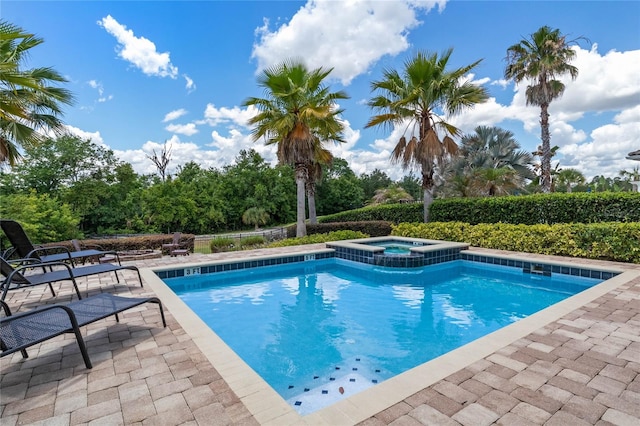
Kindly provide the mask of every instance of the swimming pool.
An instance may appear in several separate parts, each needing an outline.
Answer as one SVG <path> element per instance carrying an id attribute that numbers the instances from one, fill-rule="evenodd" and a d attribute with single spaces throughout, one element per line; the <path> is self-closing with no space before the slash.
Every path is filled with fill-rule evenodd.
<path id="1" fill-rule="evenodd" d="M 524 273 L 522 269 L 496 266 L 487 262 L 455 261 L 417 269 L 399 269 L 383 268 L 331 258 L 237 271 L 193 276 L 183 279 L 165 279 L 166 283 L 237 353 L 263 377 L 276 391 L 302 414 L 309 413 L 432 359 L 602 281 L 602 274 L 598 279 L 561 274 L 550 277 L 539 274 Z"/>

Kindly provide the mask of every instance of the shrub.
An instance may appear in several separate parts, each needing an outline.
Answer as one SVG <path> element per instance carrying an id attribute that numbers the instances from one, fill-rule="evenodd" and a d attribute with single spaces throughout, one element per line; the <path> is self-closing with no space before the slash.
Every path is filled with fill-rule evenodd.
<path id="1" fill-rule="evenodd" d="M 164 234 L 158 235 L 146 235 L 131 237 L 96 239 L 84 239 L 80 241 L 81 245 L 92 246 L 98 246 L 104 250 L 126 251 L 135 250 L 159 250 L 163 244 L 172 243 L 173 239 L 173 234 L 170 235 Z M 180 242 L 181 246 L 188 249 L 193 252 L 194 247 L 195 235 L 191 234 L 181 234 Z M 63 246 L 70 250 L 74 250 L 71 241 L 62 241 L 60 242 L 46 244 L 43 246 Z"/>
<path id="2" fill-rule="evenodd" d="M 308 235 L 304 237 L 296 238 L 290 238 L 274 242 L 268 245 L 269 248 L 280 247 L 286 247 L 290 246 L 312 244 L 343 240 L 363 238 L 369 237 L 369 235 L 358 231 L 344 230 L 339 231 L 335 231 L 327 233 Z"/>
<path id="3" fill-rule="evenodd" d="M 430 219 L 435 222 L 460 221 L 472 224 L 483 223 L 492 223 L 535 224 L 615 222 L 635 222 L 640 221 L 640 193 L 632 193 L 618 192 L 616 193 L 570 193 L 536 194 L 524 196 L 516 196 L 473 198 L 455 198 L 435 200 L 430 209 Z"/>
<path id="4" fill-rule="evenodd" d="M 232 238 L 221 237 L 217 237 L 210 241 L 210 248 L 212 253 L 227 251 L 231 250 L 235 244 L 235 240 Z"/>
<path id="5" fill-rule="evenodd" d="M 466 242 L 473 246 L 495 249 L 543 254 L 640 263 L 640 222 L 625 223 L 619 222 L 588 224 L 554 224 L 518 225 L 501 223 L 472 225 L 464 222 L 429 222 L 431 223 L 412 224 L 404 223 L 393 227 L 392 235 L 450 241 Z"/>
<path id="6" fill-rule="evenodd" d="M 241 239 L 239 244 L 242 249 L 247 248 L 254 248 L 261 245 L 265 244 L 265 239 L 263 236 L 259 235 L 253 235 L 255 236 L 251 236 L 245 237 Z"/>
<path id="7" fill-rule="evenodd" d="M 421 222 L 423 219 L 423 203 L 403 203 L 401 204 L 388 204 L 376 206 L 370 206 L 329 215 L 319 218 L 319 222 L 323 223 L 338 222 L 380 221 L 385 221 L 394 223 L 409 222 Z"/>
<path id="8" fill-rule="evenodd" d="M 322 223 L 311 225 L 312 224 L 307 225 L 307 234 L 310 235 L 322 233 L 327 233 L 335 231 L 345 230 L 358 231 L 367 234 L 372 237 L 385 236 L 389 235 L 391 232 L 391 227 L 392 223 L 387 221 L 359 221 L 357 222 L 340 222 Z"/>

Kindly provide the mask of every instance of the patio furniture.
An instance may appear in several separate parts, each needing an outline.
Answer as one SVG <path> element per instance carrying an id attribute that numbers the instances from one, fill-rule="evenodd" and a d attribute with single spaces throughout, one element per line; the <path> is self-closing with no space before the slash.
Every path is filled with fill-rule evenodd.
<path id="1" fill-rule="evenodd" d="M 85 277 L 98 274 L 112 272 L 116 275 L 116 281 L 120 283 L 117 271 L 125 269 L 133 270 L 137 272 L 141 288 L 143 285 L 141 277 L 138 267 L 131 265 L 120 266 L 108 263 L 76 267 L 72 267 L 68 264 L 64 262 L 40 262 L 35 259 L 20 259 L 16 261 L 22 265 L 14 268 L 6 259 L 0 257 L 0 271 L 4 279 L 0 284 L 0 289 L 2 293 L 0 300 L 4 301 L 9 290 L 20 289 L 38 285 L 47 284 L 54 298 L 55 294 L 52 284 L 54 282 L 69 280 L 72 281 L 78 299 L 82 299 L 77 285 L 76 278 Z M 41 268 L 44 272 L 36 273 L 27 273 L 28 271 Z M 55 266 L 59 268 L 54 270 L 47 270 Z M 25 265 L 24 262 L 30 262 Z"/>
<path id="2" fill-rule="evenodd" d="M 122 297 L 104 293 L 66 304 L 56 304 L 43 306 L 27 312 L 12 315 L 8 305 L 4 301 L 0 302 L 6 316 L 0 319 L 0 339 L 1 357 L 20 351 L 24 359 L 28 357 L 26 348 L 50 339 L 65 333 L 74 333 L 86 367 L 91 370 L 92 366 L 85 343 L 79 328 L 86 325 L 113 315 L 119 321 L 118 313 L 146 303 L 155 303 L 159 305 L 163 326 L 167 326 L 161 301 L 157 297 L 139 298 Z"/>
<path id="3" fill-rule="evenodd" d="M 175 232 L 171 243 L 162 244 L 162 249 L 163 254 L 166 250 L 170 256 L 185 255 L 189 255 L 188 249 L 183 248 L 180 242 L 181 236 L 181 232 Z"/>
<path id="4" fill-rule="evenodd" d="M 87 259 L 90 263 L 108 263 L 112 262 L 117 261 L 118 265 L 121 265 L 119 254 L 115 251 L 106 251 L 101 247 L 97 245 L 88 245 L 76 239 L 72 239 L 71 242 L 75 252 L 81 252 L 85 250 L 98 250 L 101 254 L 93 256 L 88 256 L 81 259 L 83 265 Z"/>
<path id="5" fill-rule="evenodd" d="M 61 246 L 35 247 L 32 243 L 21 225 L 17 221 L 6 219 L 0 219 L 0 226 L 13 247 L 20 258 L 36 258 L 43 262 L 52 262 L 67 261 L 74 265 L 74 260 L 78 260 L 115 253 L 92 249 L 77 251 L 70 251 L 67 247 Z"/>

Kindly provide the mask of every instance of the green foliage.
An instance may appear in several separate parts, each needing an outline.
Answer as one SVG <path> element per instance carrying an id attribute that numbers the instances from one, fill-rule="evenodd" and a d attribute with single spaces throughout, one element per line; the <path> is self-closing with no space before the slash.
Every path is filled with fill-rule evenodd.
<path id="1" fill-rule="evenodd" d="M 235 245 L 235 240 L 232 238 L 218 237 L 210 240 L 210 248 L 212 253 L 227 251 L 231 250 Z"/>
<path id="2" fill-rule="evenodd" d="M 79 219 L 70 209 L 69 205 L 60 203 L 57 199 L 48 195 L 39 195 L 33 192 L 25 194 L 0 195 L 0 217 L 15 220 L 22 225 L 33 244 L 40 244 L 68 239 L 82 238 L 82 233 L 78 230 Z M 6 249 L 7 243 L 2 233 L 2 247 Z"/>
<path id="3" fill-rule="evenodd" d="M 304 237 L 296 238 L 290 238 L 274 242 L 268 245 L 267 248 L 282 247 L 321 243 L 333 241 L 345 240 L 363 238 L 369 237 L 369 235 L 361 232 L 348 230 L 343 230 L 341 231 L 335 231 L 327 233 L 308 235 Z"/>
<path id="4" fill-rule="evenodd" d="M 253 235 L 255 236 L 250 236 L 242 238 L 239 243 L 240 247 L 243 249 L 251 248 L 255 248 L 264 244 L 265 240 L 263 236 L 259 235 Z"/>
<path id="5" fill-rule="evenodd" d="M 619 221 L 624 222 L 640 221 L 640 193 L 619 193 L 571 193 L 537 194 L 525 196 L 494 197 L 484 198 L 460 198 L 436 200 L 432 206 L 430 214 L 433 221 L 461 221 L 474 224 L 479 223 L 495 223 L 499 222 L 519 224 L 556 223 L 586 223 Z"/>
<path id="6" fill-rule="evenodd" d="M 379 221 L 386 221 L 394 223 L 407 222 L 421 222 L 423 219 L 423 205 L 416 203 L 409 203 L 407 204 L 388 204 L 377 206 L 371 206 L 329 215 L 319 218 L 319 222 L 323 223 L 336 222 Z"/>
<path id="7" fill-rule="evenodd" d="M 372 237 L 385 236 L 389 235 L 391 231 L 391 223 L 386 221 L 365 221 L 361 222 L 342 222 L 322 223 L 313 225 L 311 224 L 307 224 L 307 231 L 308 235 L 333 232 L 333 231 L 348 230 L 362 232 Z M 295 236 L 295 226 L 291 226 L 287 228 L 287 235 L 290 239 Z"/>
<path id="8" fill-rule="evenodd" d="M 392 235 L 399 236 L 451 241 L 466 242 L 473 246 L 511 251 L 618 261 L 640 263 L 640 222 L 607 222 L 588 224 L 577 223 L 557 224 L 538 224 L 532 225 L 497 223 L 472 225 L 463 222 L 432 222 L 428 223 L 414 224 L 403 223 L 393 227 Z"/>
<path id="9" fill-rule="evenodd" d="M 243 223 L 251 225 L 255 225 L 255 229 L 257 230 L 259 225 L 263 225 L 267 223 L 269 219 L 269 216 L 263 208 L 256 207 L 252 207 L 243 212 L 242 219 Z"/>

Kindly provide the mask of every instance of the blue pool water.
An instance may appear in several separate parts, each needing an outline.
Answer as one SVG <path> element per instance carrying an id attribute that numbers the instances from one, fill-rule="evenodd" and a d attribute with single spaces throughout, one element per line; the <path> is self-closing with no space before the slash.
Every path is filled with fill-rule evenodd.
<path id="1" fill-rule="evenodd" d="M 322 260 L 217 273 L 165 279 L 166 284 L 247 363 L 302 414 L 308 413 L 414 367 L 538 311 L 598 283 L 603 280 L 555 274 L 551 277 L 523 273 L 521 269 L 482 264 L 461 260 L 420 268 L 383 268 L 337 259 Z"/>

